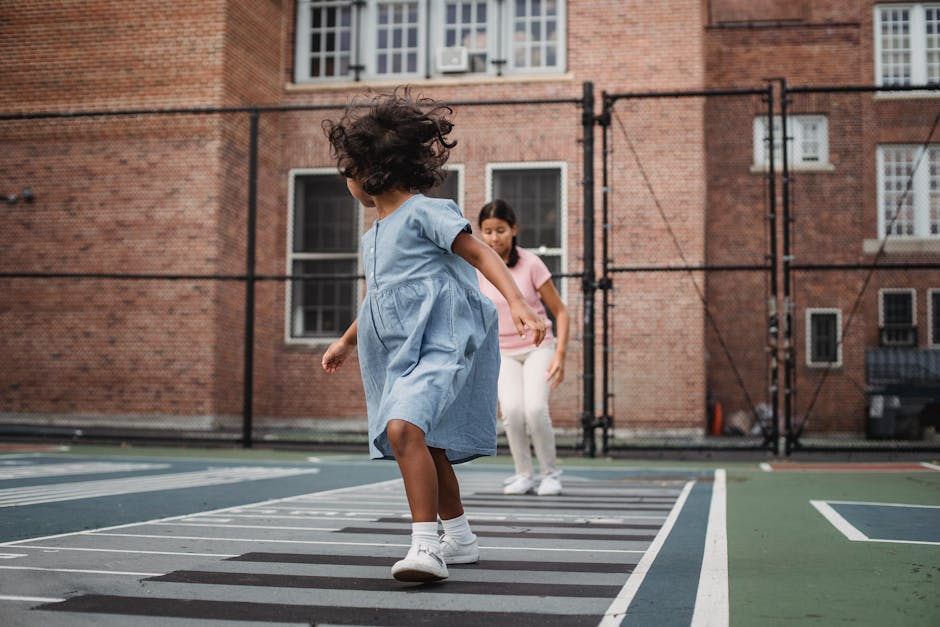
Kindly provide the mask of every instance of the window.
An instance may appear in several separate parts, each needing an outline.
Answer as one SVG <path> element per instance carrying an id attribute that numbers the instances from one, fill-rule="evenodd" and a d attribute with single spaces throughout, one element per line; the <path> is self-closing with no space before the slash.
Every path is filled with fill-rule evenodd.
<path id="1" fill-rule="evenodd" d="M 504 199 L 512 206 L 519 222 L 518 244 L 540 256 L 554 275 L 564 272 L 565 263 L 565 225 L 564 214 L 566 203 L 565 185 L 566 163 L 544 163 L 496 164 L 488 166 L 488 199 Z M 556 281 L 556 285 L 564 297 L 564 282 Z"/>
<path id="2" fill-rule="evenodd" d="M 884 86 L 904 86 L 934 84 L 940 82 L 940 4 L 917 3 L 898 5 L 880 5 L 875 8 L 875 60 L 876 84 Z"/>
<path id="3" fill-rule="evenodd" d="M 928 345 L 932 348 L 940 348 L 940 288 L 932 288 L 927 290 L 928 316 L 928 324 L 929 330 Z"/>
<path id="4" fill-rule="evenodd" d="M 448 164 L 444 167 L 448 175 L 446 179 L 441 183 L 425 193 L 426 196 L 434 198 L 444 198 L 453 200 L 458 206 L 463 207 L 462 199 L 463 197 L 463 166 L 455 164 Z"/>
<path id="5" fill-rule="evenodd" d="M 881 346 L 898 346 L 913 347 L 917 345 L 916 310 L 916 293 L 914 289 L 900 288 L 879 290 L 879 333 Z"/>
<path id="6" fill-rule="evenodd" d="M 910 145 L 882 145 L 877 148 L 878 190 L 878 231 L 880 240 L 887 236 L 906 238 L 940 238 L 940 146 L 932 145 L 927 147 Z"/>
<path id="7" fill-rule="evenodd" d="M 360 222 L 358 203 L 351 197 L 343 179 L 331 169 L 322 171 L 294 171 L 291 178 L 289 230 L 288 272 L 293 275 L 317 275 L 308 279 L 289 281 L 287 288 L 287 342 L 339 337 L 356 317 L 359 284 L 355 277 L 358 273 Z"/>
<path id="8" fill-rule="evenodd" d="M 563 72 L 565 68 L 565 0 L 360 0 L 298 0 L 295 60 L 296 82 L 349 81 L 403 78 L 429 78 L 457 73 L 502 75 Z"/>
<path id="9" fill-rule="evenodd" d="M 815 167 L 825 168 L 829 166 L 828 149 L 828 121 L 825 115 L 794 115 L 787 118 L 789 139 L 788 148 L 788 166 L 807 169 Z M 753 143 L 754 169 L 765 169 L 769 166 L 767 116 L 757 116 L 754 120 Z M 774 169 L 782 168 L 784 135 L 781 116 L 773 116 L 774 150 Z"/>
<path id="10" fill-rule="evenodd" d="M 811 367 L 838 367 L 842 365 L 841 314 L 841 310 L 825 308 L 806 309 L 806 345 L 807 365 Z"/>

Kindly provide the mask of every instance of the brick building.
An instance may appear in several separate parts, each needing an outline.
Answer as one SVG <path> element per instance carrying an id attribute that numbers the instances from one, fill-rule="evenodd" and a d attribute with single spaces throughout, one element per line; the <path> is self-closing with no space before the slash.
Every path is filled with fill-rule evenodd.
<path id="1" fill-rule="evenodd" d="M 350 323 L 360 296 L 358 237 L 374 218 L 353 203 L 335 173 L 319 123 L 355 96 L 408 83 L 423 95 L 459 104 L 448 183 L 434 193 L 454 197 L 474 222 L 478 208 L 494 196 L 510 199 L 523 216 L 522 244 L 537 249 L 557 273 L 581 272 L 583 193 L 580 98 L 585 81 L 610 94 L 764 87 L 768 78 L 783 77 L 792 85 L 887 85 L 937 81 L 932 25 L 940 21 L 932 4 L 853 1 L 808 2 L 667 0 L 663 2 L 544 0 L 301 1 L 95 2 L 19 0 L 1 6 L 4 92 L 0 93 L 0 192 L 14 195 L 0 220 L 0 272 L 46 274 L 0 278 L 0 414 L 4 423 L 166 426 L 206 429 L 238 425 L 243 406 L 248 205 L 256 198 L 256 237 L 252 407 L 258 424 L 320 429 L 360 424 L 365 411 L 356 363 L 329 377 L 318 368 L 322 349 Z M 620 430 L 692 436 L 702 435 L 716 400 L 730 413 L 769 400 L 771 347 L 767 345 L 768 273 L 646 272 L 636 268 L 765 263 L 768 250 L 766 104 L 758 95 L 619 101 L 609 128 L 610 186 L 602 191 L 603 161 L 599 141 L 594 179 L 612 214 L 595 232 L 609 231 L 611 264 L 632 269 L 613 276 L 610 347 L 612 412 Z M 913 200 L 904 221 L 890 222 L 889 208 L 905 167 L 912 168 L 933 121 L 924 93 L 795 93 L 792 98 L 794 251 L 804 262 L 869 264 L 876 254 L 894 263 L 940 258 L 940 223 L 934 191 L 940 151 L 929 148 L 930 174 L 916 173 Z M 864 347 L 877 345 L 884 322 L 920 329 L 915 341 L 921 348 L 940 346 L 940 282 L 927 273 L 878 273 L 856 308 L 863 273 L 804 272 L 794 279 L 795 414 L 812 404 L 815 431 L 865 431 Z M 557 426 L 577 427 L 582 403 L 582 299 L 579 279 L 557 280 L 573 315 L 567 379 L 552 399 Z M 257 174 L 252 185 L 251 124 L 257 124 Z M 843 344 L 832 331 L 858 310 Z M 283 281 L 284 275 L 333 275 L 340 278 Z M 74 115 L 105 109 L 122 115 Z"/>

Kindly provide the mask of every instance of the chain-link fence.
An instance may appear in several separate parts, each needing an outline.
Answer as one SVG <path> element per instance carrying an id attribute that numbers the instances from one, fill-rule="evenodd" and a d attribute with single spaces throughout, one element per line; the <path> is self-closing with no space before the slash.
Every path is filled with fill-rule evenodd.
<path id="1" fill-rule="evenodd" d="M 448 164 L 449 178 L 430 194 L 455 199 L 474 225 L 481 205 L 494 198 L 508 199 L 521 218 L 519 244 L 537 252 L 552 270 L 572 318 L 566 380 L 552 395 L 551 411 L 561 445 L 594 454 L 598 431 L 603 452 L 644 448 L 793 450 L 936 448 L 940 296 L 938 272 L 940 148 L 936 148 L 936 114 L 924 100 L 892 98 L 869 89 L 791 89 L 781 81 L 751 89 L 649 94 L 602 94 L 596 110 L 589 84 L 578 98 L 454 102 L 457 145 Z M 365 445 L 365 405 L 356 360 L 332 376 L 320 369 L 321 352 L 351 323 L 363 294 L 358 239 L 375 217 L 352 200 L 335 169 L 320 123 L 341 114 L 343 103 L 316 106 L 0 116 L 0 182 L 7 201 L 0 231 L 0 434 L 9 437 L 187 440 L 290 445 Z"/>
<path id="2" fill-rule="evenodd" d="M 787 376 L 791 382 L 792 399 L 788 399 L 792 421 L 788 449 L 817 450 L 838 447 L 916 449 L 940 447 L 940 325 L 940 278 L 940 195 L 940 137 L 937 106 L 888 88 L 789 88 L 785 94 L 789 162 L 790 250 L 784 267 L 790 292 L 791 352 Z"/>

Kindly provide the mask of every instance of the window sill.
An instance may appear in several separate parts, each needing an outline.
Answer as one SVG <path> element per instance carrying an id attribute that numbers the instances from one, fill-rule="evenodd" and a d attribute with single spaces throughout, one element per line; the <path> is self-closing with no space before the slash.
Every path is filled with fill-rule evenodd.
<path id="1" fill-rule="evenodd" d="M 835 172 L 835 165 L 819 163 L 817 164 L 791 164 L 789 167 L 789 172 L 820 173 Z M 766 174 L 770 169 L 765 165 L 755 165 L 750 166 L 750 173 L 755 174 Z M 782 171 L 782 167 L 775 164 L 775 171 L 779 172 Z"/>
<path id="2" fill-rule="evenodd" d="M 940 238 L 934 238 L 930 239 L 922 238 L 909 238 L 891 237 L 886 240 L 876 239 L 867 239 L 863 241 L 863 253 L 871 255 L 877 254 L 884 242 L 884 252 L 887 254 L 940 254 Z"/>
<path id="3" fill-rule="evenodd" d="M 811 362 L 807 362 L 806 367 L 813 370 L 841 370 L 844 365 L 840 362 L 832 362 L 834 363 L 826 362 L 819 363 Z"/>
<path id="4" fill-rule="evenodd" d="M 347 91 L 351 89 L 374 88 L 391 88 L 406 84 L 431 87 L 439 86 L 480 85 L 502 85 L 509 84 L 532 83 L 569 82 L 574 81 L 574 75 L 569 72 L 564 73 L 546 74 L 497 76 L 491 75 L 478 75 L 446 77 L 397 79 L 381 81 L 377 80 L 348 81 L 338 82 L 305 82 L 301 83 L 291 82 L 285 84 L 285 92 L 292 93 L 322 92 L 335 91 Z"/>
<path id="5" fill-rule="evenodd" d="M 925 88 L 921 90 L 893 91 L 879 91 L 874 93 L 873 98 L 876 101 L 883 100 L 888 101 L 892 101 L 910 99 L 933 99 L 940 98 L 940 87 L 936 87 L 932 89 Z"/>
<path id="6" fill-rule="evenodd" d="M 284 344 L 284 348 L 291 351 L 304 352 L 321 351 L 340 338 L 327 338 L 293 338 L 285 339 Z"/>

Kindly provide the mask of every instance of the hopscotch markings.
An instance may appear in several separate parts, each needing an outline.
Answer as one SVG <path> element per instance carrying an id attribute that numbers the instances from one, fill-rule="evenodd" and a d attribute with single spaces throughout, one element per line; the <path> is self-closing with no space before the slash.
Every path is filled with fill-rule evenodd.
<path id="1" fill-rule="evenodd" d="M 115 479 L 65 483 L 18 488 L 0 489 L 0 507 L 10 507 L 126 494 L 185 488 L 209 486 L 318 473 L 319 469 L 264 467 L 230 467 L 183 473 L 176 473 Z"/>
<path id="2" fill-rule="evenodd" d="M 64 601 L 64 598 L 41 597 L 31 596 L 4 595 L 0 594 L 0 601 L 34 603 L 55 603 Z"/>
<path id="3" fill-rule="evenodd" d="M 163 469 L 169 468 L 171 464 L 100 462 L 85 462 L 83 463 L 59 463 L 11 466 L 0 469 L 0 480 L 18 479 L 69 475 L 94 474 Z"/>
<path id="4" fill-rule="evenodd" d="M 21 557 L 26 557 L 27 555 L 28 554 L 10 553 L 0 553 L 0 559 L 15 559 Z"/>
<path id="5" fill-rule="evenodd" d="M 90 569 L 55 568 L 31 566 L 14 566 L 0 565 L 0 570 L 40 571 L 49 572 L 91 574 L 113 575 L 124 576 L 147 577 L 159 576 L 163 573 L 134 572 L 122 571 L 94 570 Z"/>
<path id="6" fill-rule="evenodd" d="M 54 553 L 64 551 L 118 553 L 149 555 L 221 558 L 223 559 L 237 557 L 239 554 L 215 553 L 187 552 L 179 551 L 163 551 L 136 549 L 125 549 L 90 547 L 72 547 L 48 545 L 35 545 L 23 546 L 21 544 L 19 548 L 30 550 L 29 549 L 41 551 L 44 553 Z"/>

